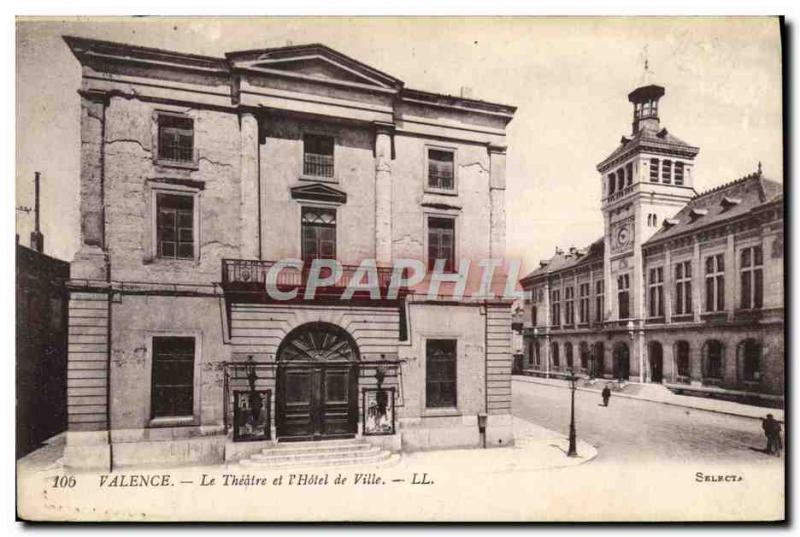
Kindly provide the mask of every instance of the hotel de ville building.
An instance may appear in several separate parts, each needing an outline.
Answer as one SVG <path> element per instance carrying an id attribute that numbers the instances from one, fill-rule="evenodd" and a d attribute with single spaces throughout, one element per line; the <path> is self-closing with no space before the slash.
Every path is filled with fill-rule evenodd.
<path id="1" fill-rule="evenodd" d="M 602 236 L 584 248 L 559 249 L 521 281 L 528 294 L 524 327 L 525 347 L 522 369 L 525 374 L 558 377 L 571 370 L 589 378 L 664 384 L 675 392 L 781 404 L 784 388 L 784 242 L 782 185 L 764 176 L 760 163 L 754 172 L 737 179 L 717 178 L 721 185 L 701 193 L 694 188 L 694 167 L 699 148 L 682 140 L 660 122 L 659 107 L 666 88 L 653 84 L 638 87 L 627 96 L 633 108 L 632 132 L 622 137 L 617 148 L 598 164 L 604 230 Z"/>
<path id="2" fill-rule="evenodd" d="M 467 90 L 455 97 L 407 88 L 403 81 L 320 44 L 233 52 L 213 57 L 66 36 L 65 41 L 80 64 L 80 184 L 81 246 L 72 264 L 69 286 L 68 423 L 65 466 L 112 468 L 150 464 L 216 463 L 233 460 L 256 466 L 276 466 L 293 459 L 380 463 L 402 451 L 443 447 L 504 446 L 513 443 L 511 412 L 511 300 L 424 292 L 429 280 L 391 292 L 392 261 L 407 258 L 451 276 L 461 260 L 502 259 L 505 252 L 505 184 L 506 128 L 516 108 L 471 98 Z M 308 298 L 309 264 L 319 260 L 337 260 L 341 268 L 322 276 L 333 283 Z M 341 294 L 364 259 L 375 260 L 377 277 L 367 292 Z M 279 300 L 265 290 L 272 273 L 280 292 L 295 298 Z M 294 268 L 275 264 L 287 258 L 302 262 Z"/>

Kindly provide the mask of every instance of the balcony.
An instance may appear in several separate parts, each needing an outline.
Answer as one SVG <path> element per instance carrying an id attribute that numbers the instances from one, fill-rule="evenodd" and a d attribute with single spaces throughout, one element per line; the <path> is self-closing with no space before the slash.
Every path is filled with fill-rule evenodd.
<path id="1" fill-rule="evenodd" d="M 227 295 L 234 295 L 238 301 L 264 301 L 271 298 L 267 292 L 267 274 L 276 265 L 276 261 L 233 259 L 222 259 L 222 287 Z M 350 283 L 361 286 L 353 295 L 352 300 L 374 300 L 370 294 L 370 289 L 365 287 L 367 278 L 361 275 L 358 281 L 354 280 L 359 266 L 340 264 L 341 272 L 333 283 L 316 288 L 315 297 L 319 299 L 339 299 Z M 310 263 L 305 263 L 302 268 L 286 266 L 280 269 L 274 277 L 277 290 L 283 293 L 297 291 L 297 297 L 288 301 L 303 301 L 310 274 Z M 386 299 L 392 276 L 392 267 L 377 267 L 377 288 L 382 300 Z M 319 279 L 327 279 L 331 277 L 331 271 L 327 266 L 320 270 Z M 398 290 L 398 298 L 402 299 L 409 291 L 401 286 Z"/>

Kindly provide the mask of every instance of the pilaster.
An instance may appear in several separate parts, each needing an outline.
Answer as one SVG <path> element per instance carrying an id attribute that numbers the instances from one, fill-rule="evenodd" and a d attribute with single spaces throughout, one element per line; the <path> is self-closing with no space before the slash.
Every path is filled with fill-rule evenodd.
<path id="1" fill-rule="evenodd" d="M 389 266 L 392 261 L 392 176 L 391 161 L 393 124 L 376 124 L 375 145 L 375 255 L 378 265 Z"/>
<path id="2" fill-rule="evenodd" d="M 252 112 L 245 112 L 240 115 L 241 157 L 241 236 L 240 251 L 243 259 L 260 259 L 260 243 L 259 176 L 259 120 Z"/>
<path id="3" fill-rule="evenodd" d="M 506 215 L 505 211 L 506 163 L 506 147 L 490 145 L 488 149 L 490 164 L 490 240 L 489 258 L 494 259 L 501 259 L 505 258 L 506 242 Z"/>

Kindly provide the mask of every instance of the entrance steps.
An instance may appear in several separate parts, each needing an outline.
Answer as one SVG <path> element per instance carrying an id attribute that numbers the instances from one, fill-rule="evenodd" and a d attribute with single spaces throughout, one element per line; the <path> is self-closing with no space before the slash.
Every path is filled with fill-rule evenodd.
<path id="1" fill-rule="evenodd" d="M 388 466 L 399 461 L 400 456 L 359 439 L 299 442 L 279 444 L 264 449 L 260 452 L 240 461 L 241 465 L 246 467 L 274 469 L 297 468 L 351 466 Z"/>

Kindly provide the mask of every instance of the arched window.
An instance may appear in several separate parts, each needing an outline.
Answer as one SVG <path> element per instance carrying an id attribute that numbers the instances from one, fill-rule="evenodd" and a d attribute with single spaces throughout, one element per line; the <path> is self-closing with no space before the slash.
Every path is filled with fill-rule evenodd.
<path id="1" fill-rule="evenodd" d="M 626 169 L 627 186 L 631 186 L 632 185 L 633 173 L 633 168 L 632 163 L 628 163 L 626 166 L 625 171 Z"/>
<path id="2" fill-rule="evenodd" d="M 591 358 L 592 362 L 591 367 L 591 376 L 603 376 L 605 369 L 605 363 L 604 358 L 605 354 L 604 343 L 601 341 L 594 344 Z"/>
<path id="3" fill-rule="evenodd" d="M 678 377 L 690 377 L 690 347 L 688 341 L 679 341 L 675 343 L 676 368 Z"/>
<path id="4" fill-rule="evenodd" d="M 717 340 L 709 340 L 705 342 L 703 349 L 703 366 L 702 371 L 704 379 L 721 380 L 724 368 L 724 351 L 722 343 Z"/>
<path id="5" fill-rule="evenodd" d="M 756 339 L 746 339 L 739 344 L 737 348 L 737 353 L 739 357 L 740 368 L 739 372 L 741 380 L 749 382 L 757 382 L 761 380 L 761 373 L 760 369 L 761 365 L 762 346 Z"/>
<path id="6" fill-rule="evenodd" d="M 617 191 L 618 189 L 620 191 L 624 189 L 625 183 L 625 172 L 623 168 L 620 168 L 617 172 Z"/>
<path id="7" fill-rule="evenodd" d="M 616 187 L 616 177 L 615 173 L 611 173 L 608 177 L 608 194 L 609 196 L 613 194 L 614 194 Z"/>
<path id="8" fill-rule="evenodd" d="M 551 358 L 552 366 L 556 368 L 559 367 L 560 361 L 558 344 L 554 341 L 551 345 Z"/>
<path id="9" fill-rule="evenodd" d="M 630 371 L 630 353 L 628 345 L 624 342 L 618 342 L 613 349 L 613 374 L 615 379 L 625 380 L 629 379 Z"/>
<path id="10" fill-rule="evenodd" d="M 585 342 L 581 342 L 579 345 L 579 352 L 580 366 L 581 370 L 588 370 L 589 364 L 589 345 Z"/>
<path id="11" fill-rule="evenodd" d="M 565 354 L 566 366 L 569 370 L 573 368 L 573 347 L 572 343 L 568 342 L 564 344 Z"/>

